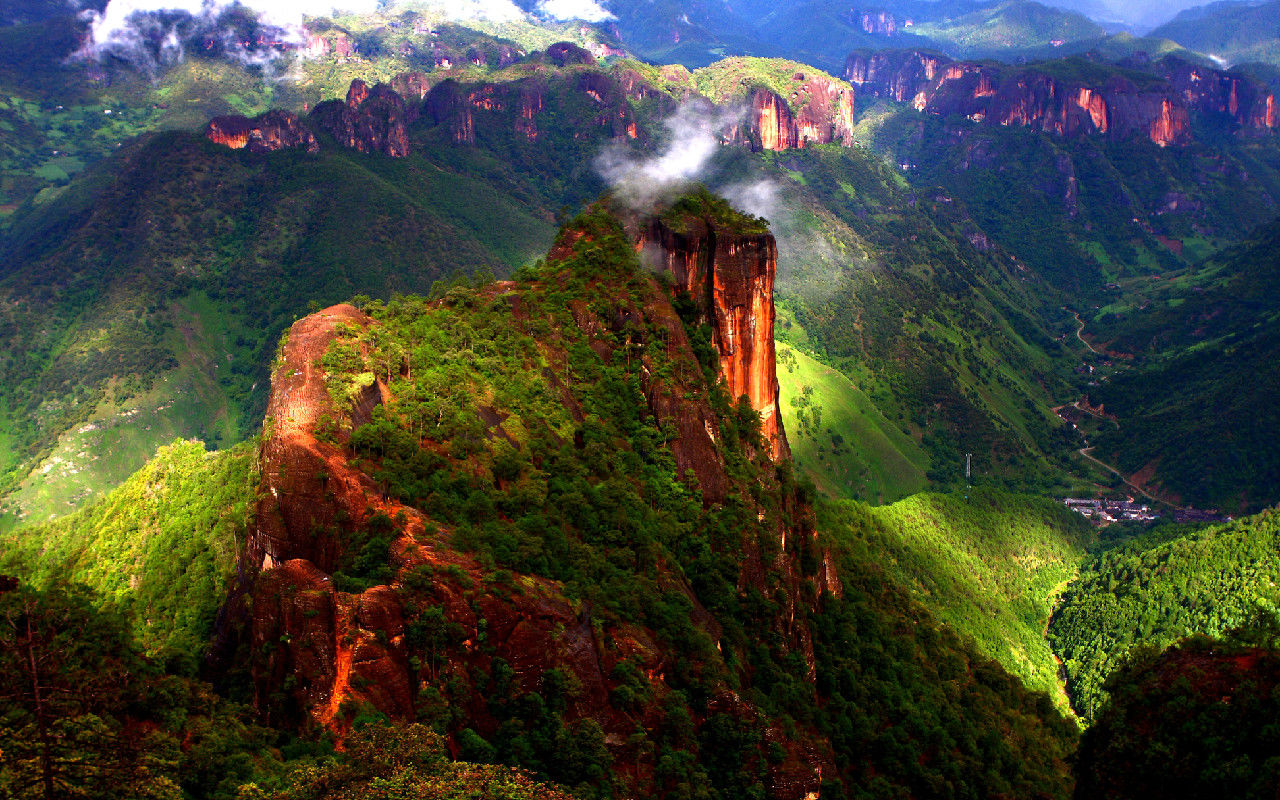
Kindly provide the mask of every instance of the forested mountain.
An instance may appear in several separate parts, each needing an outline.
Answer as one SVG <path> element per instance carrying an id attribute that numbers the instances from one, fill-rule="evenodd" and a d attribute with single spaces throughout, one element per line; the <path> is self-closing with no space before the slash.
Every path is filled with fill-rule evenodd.
<path id="1" fill-rule="evenodd" d="M 1229 64 L 1246 64 L 1254 62 L 1280 64 L 1280 4 L 1272 2 L 1216 2 L 1182 11 L 1176 17 L 1152 31 L 1150 35 L 1171 39 L 1188 48 L 1209 54 Z"/>
<path id="2" fill-rule="evenodd" d="M 800 798 L 1126 796 L 1153 782 L 1196 797 L 1212 785 L 1264 797 L 1278 784 L 1267 757 L 1275 652 L 1273 342 L 1280 152 L 1273 81 L 1265 68 L 1225 69 L 1166 40 L 1113 36 L 1083 16 L 1030 3 L 636 3 L 385 4 L 295 20 L 251 4 L 139 13 L 104 25 L 101 9 L 23 2 L 0 21 L 0 541 L 0 795 L 195 798 L 526 797 Z M 1115 522 L 1066 497 L 1134 497 L 1144 522 Z M 1166 774 L 1138 746 L 1154 724 L 1179 765 Z"/>

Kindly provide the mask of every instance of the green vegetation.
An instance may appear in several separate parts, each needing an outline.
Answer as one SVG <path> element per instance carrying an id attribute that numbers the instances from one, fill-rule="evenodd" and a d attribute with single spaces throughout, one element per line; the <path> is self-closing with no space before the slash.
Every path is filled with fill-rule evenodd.
<path id="1" fill-rule="evenodd" d="M 724 230 L 737 235 L 761 235 L 769 232 L 768 221 L 736 210 L 725 200 L 713 194 L 704 187 L 699 186 L 679 197 L 661 216 L 662 221 L 674 231 L 686 234 L 698 228 Z"/>
<path id="2" fill-rule="evenodd" d="M 81 588 L 55 586 L 42 590 L 6 584 L 0 592 L 0 752 L 0 797 L 52 799 L 68 797 L 98 798 L 143 797 L 159 800 L 308 800 L 370 797 L 445 800 L 572 800 L 572 796 L 509 768 L 453 762 L 445 756 L 443 738 L 419 725 L 393 726 L 374 721 L 347 736 L 343 753 L 334 753 L 331 743 L 300 740 L 256 724 L 250 711 L 218 697 L 207 684 L 166 671 L 162 663 L 142 656 L 128 635 L 126 620 Z"/>
<path id="3" fill-rule="evenodd" d="M 1025 51 L 1068 42 L 1092 42 L 1103 37 L 1105 29 L 1082 14 L 1050 7 L 1039 3 L 1013 0 L 988 6 L 963 14 L 949 15 L 942 19 L 920 21 L 911 30 L 917 35 L 927 37 L 948 53 L 962 58 L 1003 57 L 1009 60 L 1010 51 Z"/>
<path id="4" fill-rule="evenodd" d="M 878 509 L 848 502 L 822 506 L 822 529 L 845 532 L 863 558 L 881 563 L 884 573 L 909 591 L 914 599 L 957 633 L 972 640 L 981 654 L 999 663 L 1032 690 L 1053 695 L 1065 712 L 1067 704 L 1058 682 L 1058 666 L 1045 636 L 1057 594 L 1072 580 L 1094 533 L 1080 517 L 1049 500 L 978 488 L 966 499 L 959 495 L 921 494 Z"/>
<path id="5" fill-rule="evenodd" d="M 705 67 L 692 71 L 693 83 L 698 92 L 719 104 L 739 99 L 757 87 L 769 90 L 786 100 L 794 113 L 801 111 L 813 99 L 806 93 L 800 94 L 798 88 L 810 80 L 824 80 L 853 89 L 843 81 L 803 63 L 790 60 L 736 57 L 723 59 Z"/>
<path id="6" fill-rule="evenodd" d="M 829 497 L 861 498 L 872 503 L 891 502 L 925 488 L 928 458 L 915 439 L 890 422 L 862 390 L 842 374 L 824 365 L 801 350 L 778 344 L 778 367 L 783 421 L 797 469 Z"/>
<path id="7" fill-rule="evenodd" d="M 520 771 L 505 767 L 451 761 L 445 753 L 445 739 L 422 724 L 396 726 L 374 723 L 357 730 L 344 741 L 344 751 L 317 763 L 307 763 L 290 770 L 279 790 L 265 791 L 255 784 L 243 787 L 240 796 L 244 800 L 359 800 L 374 797 L 392 800 L 574 800 L 573 796 L 555 787 L 536 782 Z"/>
<path id="8" fill-rule="evenodd" d="M 714 363 L 698 365 L 693 351 L 672 351 L 653 285 L 615 221 L 599 208 L 575 222 L 561 238 L 558 261 L 520 272 L 514 288 L 442 287 L 435 302 L 407 297 L 365 305 L 378 324 L 335 341 L 323 363 L 332 386 L 355 385 L 363 373 L 389 379 L 390 402 L 351 434 L 350 447 L 387 494 L 422 510 L 507 584 L 519 585 L 520 573 L 553 578 L 573 602 L 589 607 L 607 637 L 622 638 L 631 624 L 652 630 L 657 644 L 683 654 L 661 681 L 663 725 L 641 732 L 656 760 L 655 791 L 677 798 L 702 785 L 711 797 L 749 796 L 762 791 L 766 729 L 817 730 L 830 737 L 842 770 L 828 787 L 839 796 L 872 797 L 895 791 L 922 792 L 948 783 L 974 792 L 1063 796 L 1074 729 L 1040 696 L 943 629 L 876 566 L 876 554 L 857 545 L 856 523 L 831 538 L 842 586 L 833 594 L 815 584 L 820 559 L 811 538 L 789 536 L 781 554 L 776 533 L 802 523 L 804 490 L 792 483 L 787 465 L 770 466 L 759 445 L 758 420 L 732 405 L 714 383 Z M 590 731 L 576 731 L 562 716 L 546 672 L 538 698 L 515 689 L 496 660 L 487 675 L 461 674 L 438 689 L 446 707 L 462 710 L 470 680 L 499 724 L 498 735 L 482 737 L 454 712 L 439 717 L 468 741 L 464 752 L 528 766 L 589 796 L 604 791 L 605 760 L 566 756 L 591 751 Z M 721 428 L 716 447 L 730 485 L 725 499 L 708 503 L 693 473 L 677 474 L 673 451 L 673 421 L 646 407 L 655 392 L 709 405 Z M 814 697 L 800 643 L 779 624 L 792 597 L 805 597 L 817 638 L 818 697 Z M 611 701 L 628 708 L 654 706 L 647 687 L 619 666 Z M 720 686 L 731 687 L 765 715 L 751 725 L 710 705 Z M 776 565 L 779 554 L 800 566 L 800 584 L 792 589 Z M 701 606 L 715 617 L 715 639 L 690 611 Z M 744 564 L 759 558 L 763 575 L 742 586 Z M 681 322 L 698 339 L 691 317 Z"/>
<path id="9" fill-rule="evenodd" d="M 486 161 L 453 152 L 438 162 L 426 155 L 401 161 L 330 151 L 314 156 L 295 152 L 258 157 L 221 148 L 187 134 L 163 134 L 134 147 L 117 162 L 117 176 L 93 176 L 45 208 L 19 211 L 14 220 L 7 272 L 0 291 L 12 300 L 0 320 L 8 334 L 0 359 L 0 408 L 9 445 L 0 459 L 0 490 L 11 491 L 43 464 L 54 464 L 39 483 L 14 499 L 14 517 L 30 523 L 66 511 L 135 470 L 156 447 L 176 436 L 195 437 L 224 447 L 256 431 L 267 395 L 267 365 L 280 332 L 313 301 L 329 304 L 359 292 L 388 296 L 395 291 L 423 290 L 453 270 L 505 272 L 529 259 L 533 248 L 550 240 L 551 226 L 538 211 L 551 206 L 508 168 L 484 175 Z"/>
<path id="10" fill-rule="evenodd" d="M 923 115 L 906 106 L 860 130 L 860 138 L 898 163 L 913 164 L 909 174 L 914 186 L 942 188 L 947 203 L 959 206 L 984 232 L 1055 287 L 1068 292 L 1074 307 L 1101 300 L 1105 283 L 1185 268 L 1184 242 L 1196 242 L 1206 237 L 1221 244 L 1240 240 L 1255 226 L 1271 220 L 1280 190 L 1280 148 L 1272 138 L 1247 140 L 1222 135 L 1206 121 L 1196 132 L 1196 143 L 1163 149 L 1146 140 L 1121 141 L 1097 136 L 1062 138 L 1016 127 L 989 126 Z M 1052 70 L 1076 71 L 1087 61 L 1048 61 Z M 1123 72 L 1094 64 L 1087 69 L 1119 75 Z M 1188 198 L 1171 211 L 1166 206 L 1174 198 Z M 958 123 L 966 133 L 961 137 L 952 133 Z"/>
<path id="11" fill-rule="evenodd" d="M 1010 263 L 998 250 L 982 251 L 974 245 L 972 221 L 949 203 L 919 204 L 899 173 L 862 148 L 812 147 L 766 157 L 770 173 L 805 211 L 778 227 L 780 258 L 779 294 L 786 312 L 776 333 L 830 367 L 859 388 L 896 431 L 885 435 L 893 442 L 910 436 L 928 458 L 908 457 L 935 488 L 958 487 L 966 453 L 973 453 L 977 473 L 1023 490 L 1043 491 L 1063 485 L 1073 435 L 1048 409 L 1070 390 L 1064 377 L 1073 361 L 1067 347 L 1044 321 L 1062 312 L 1043 309 L 1053 290 Z"/>
<path id="12" fill-rule="evenodd" d="M 1156 796 L 1177 799 L 1229 797 L 1261 800 L 1273 797 L 1280 782 L 1280 732 L 1275 723 L 1280 710 L 1280 655 L 1275 618 L 1268 618 L 1259 629 L 1231 636 L 1225 641 L 1196 636 L 1162 652 L 1152 647 L 1136 653 L 1107 683 L 1111 698 L 1083 739 L 1077 768 L 1078 784 L 1075 796 L 1081 800 L 1126 800 Z"/>
<path id="13" fill-rule="evenodd" d="M 973 652 L 957 633 L 924 609 L 930 600 L 902 589 L 894 576 L 911 569 L 882 550 L 887 527 L 860 506 L 849 504 L 822 509 L 824 525 L 829 525 L 829 540 L 837 546 L 843 595 L 815 616 L 819 692 L 826 701 L 821 719 L 840 758 L 849 760 L 843 776 L 850 797 L 881 798 L 905 789 L 908 796 L 960 796 L 1068 797 L 1070 779 L 1062 760 L 1075 744 L 1076 726 L 1058 713 L 1048 695 L 1030 691 L 993 661 Z M 979 574 L 988 576 L 1008 569 L 992 561 Z M 905 547 L 892 551 L 907 560 Z"/>
<path id="14" fill-rule="evenodd" d="M 161 663 L 142 656 L 128 635 L 128 622 L 83 589 L 56 585 L 45 590 L 8 585 L 0 594 L 0 747 L 5 755 L 0 771 L 0 797 L 51 799 L 69 797 L 99 798 L 142 797 L 175 800 L 184 799 L 234 800 L 240 785 L 256 780 L 269 780 L 280 771 L 279 745 L 289 745 L 287 738 L 256 725 L 247 709 L 225 702 L 199 681 L 166 673 Z"/>
<path id="15" fill-rule="evenodd" d="M 90 587 L 98 598 L 129 620 L 135 636 L 149 651 L 191 655 L 200 653 L 212 637 L 214 616 L 223 601 L 253 513 L 258 477 L 254 444 L 247 443 L 227 451 L 207 453 L 199 442 L 180 441 L 159 450 L 150 462 L 102 500 L 74 514 L 52 522 L 0 535 L 0 570 L 21 574 L 37 586 L 72 580 Z"/>
<path id="16" fill-rule="evenodd" d="M 1148 646 L 1160 649 L 1194 633 L 1220 637 L 1252 619 L 1259 607 L 1274 612 L 1280 602 L 1277 584 L 1280 579 L 1280 517 L 1272 510 L 1246 519 L 1189 532 L 1175 528 L 1157 528 L 1149 534 L 1093 558 L 1082 567 L 1080 578 L 1063 593 L 1062 606 L 1055 612 L 1049 635 L 1055 652 L 1063 659 L 1069 695 L 1076 710 L 1087 720 L 1096 718 L 1107 696 L 1107 676 L 1122 664 L 1135 647 Z"/>
<path id="17" fill-rule="evenodd" d="M 1277 313 L 1271 300 L 1280 284 L 1274 252 L 1280 244 L 1280 225 L 1273 223 L 1256 230 L 1246 243 L 1223 252 L 1174 280 L 1137 285 L 1128 293 L 1127 304 L 1114 304 L 1091 320 L 1088 332 L 1109 349 L 1134 355 L 1133 364 L 1089 394 L 1119 417 L 1119 426 L 1096 438 L 1100 453 L 1128 474 L 1153 464 L 1155 483 L 1193 506 L 1221 508 L 1235 512 L 1256 510 L 1280 499 L 1280 458 L 1271 444 L 1280 431 L 1280 377 L 1277 373 L 1280 339 L 1276 332 Z"/>
<path id="18" fill-rule="evenodd" d="M 1150 36 L 1173 40 L 1192 50 L 1212 55 L 1230 64 L 1258 62 L 1274 65 L 1280 64 L 1280 39 L 1277 35 L 1277 23 L 1280 19 L 1280 4 L 1273 2 L 1258 3 L 1215 3 L 1183 11 L 1172 20 L 1151 31 Z"/>

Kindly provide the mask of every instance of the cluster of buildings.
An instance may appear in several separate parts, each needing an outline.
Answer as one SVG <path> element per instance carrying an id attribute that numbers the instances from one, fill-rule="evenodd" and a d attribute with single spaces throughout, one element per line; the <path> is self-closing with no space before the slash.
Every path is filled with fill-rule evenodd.
<path id="1" fill-rule="evenodd" d="M 1160 515 L 1153 512 L 1148 505 L 1139 503 L 1130 498 L 1123 500 L 1114 500 L 1091 498 L 1066 498 L 1063 502 L 1070 509 L 1100 524 L 1104 524 L 1117 521 L 1151 521 L 1159 519 Z"/>

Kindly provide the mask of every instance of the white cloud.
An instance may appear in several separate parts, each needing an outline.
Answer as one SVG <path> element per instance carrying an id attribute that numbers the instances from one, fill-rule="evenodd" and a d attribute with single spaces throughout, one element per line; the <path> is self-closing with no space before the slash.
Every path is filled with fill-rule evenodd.
<path id="1" fill-rule="evenodd" d="M 536 7 L 537 11 L 547 17 L 557 20 L 564 20 L 577 19 L 593 23 L 597 23 L 616 18 L 615 16 L 595 0 L 540 0 Z"/>
<path id="2" fill-rule="evenodd" d="M 219 29 L 219 16 L 237 7 L 249 10 L 269 32 L 273 41 L 297 46 L 305 41 L 304 16 L 320 16 L 339 12 L 366 13 L 380 9 L 379 0 L 196 0 L 110 0 L 101 14 L 93 9 L 81 13 L 89 23 L 89 37 L 77 56 L 98 59 L 108 55 L 125 60 L 146 71 L 155 71 L 157 66 L 174 62 L 182 57 L 181 38 L 198 32 L 201 37 L 221 42 L 224 53 L 245 63 L 269 66 L 281 54 L 273 46 L 239 42 L 231 31 Z M 456 22 L 474 21 L 507 22 L 525 18 L 525 13 L 510 0 L 425 0 L 421 5 Z M 599 13 L 606 13 L 590 0 L 569 0 L 570 4 L 594 8 Z"/>
<path id="3" fill-rule="evenodd" d="M 596 169 L 613 188 L 619 198 L 637 208 L 648 206 L 664 195 L 677 190 L 688 183 L 702 178 L 720 145 L 722 132 L 736 125 L 741 119 L 744 110 L 717 108 L 705 102 L 691 102 L 683 105 L 663 123 L 669 134 L 666 145 L 656 156 L 644 159 L 636 158 L 620 144 L 614 144 L 604 150 L 596 160 Z"/>
<path id="4" fill-rule="evenodd" d="M 467 21 L 478 20 L 494 22 L 508 22 L 524 18 L 524 12 L 510 0 L 427 0 L 423 5 L 435 12 L 442 14 L 452 21 Z"/>
<path id="5" fill-rule="evenodd" d="M 315 15 L 338 10 L 362 12 L 375 10 L 378 5 L 377 0 L 344 0 L 328 5 L 307 0 L 244 0 L 238 3 L 233 0 L 110 0 L 102 13 L 88 10 L 85 14 L 90 23 L 91 47 L 101 48 L 116 43 L 127 45 L 138 41 L 140 16 L 168 12 L 182 14 L 211 22 L 236 4 L 253 11 L 262 23 L 290 32 L 300 38 L 303 14 Z"/>

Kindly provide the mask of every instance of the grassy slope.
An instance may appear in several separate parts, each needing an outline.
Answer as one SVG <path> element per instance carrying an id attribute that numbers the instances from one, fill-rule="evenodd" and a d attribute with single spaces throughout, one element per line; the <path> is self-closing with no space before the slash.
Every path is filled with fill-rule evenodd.
<path id="1" fill-rule="evenodd" d="M 1147 645 L 1162 648 L 1190 634 L 1201 633 L 1219 637 L 1249 620 L 1259 605 L 1274 612 L 1280 603 L 1280 515 L 1273 509 L 1252 517 L 1191 532 L 1179 531 L 1157 532 L 1091 559 L 1083 568 L 1080 579 L 1065 592 L 1062 607 L 1055 613 L 1050 633 L 1054 648 L 1064 660 L 1072 700 L 1082 716 L 1089 717 L 1097 712 L 1105 698 L 1103 683 L 1134 646 Z"/>
<path id="2" fill-rule="evenodd" d="M 526 261 L 550 239 L 548 202 L 529 189 L 530 178 L 508 171 L 486 175 L 484 162 L 455 157 L 432 162 L 429 152 L 399 161 L 330 150 L 315 158 L 288 152 L 265 158 L 224 150 L 189 135 L 168 134 L 137 146 L 44 209 L 23 211 L 16 220 L 2 292 L 14 302 L 3 320 L 11 332 L 0 360 L 7 398 L 5 488 L 18 489 L 7 504 L 26 521 L 66 512 L 136 470 L 159 445 L 177 436 L 194 436 L 221 447 L 252 433 L 266 398 L 266 364 L 278 333 L 313 301 L 328 304 L 361 293 L 385 296 L 397 291 L 421 291 L 456 270 L 504 272 Z"/>
<path id="3" fill-rule="evenodd" d="M 1056 595 L 1075 574 L 1094 533 L 1080 518 L 1050 500 L 979 489 L 966 501 L 961 494 L 919 494 L 882 508 L 847 502 L 833 503 L 822 508 L 821 524 L 826 530 L 859 531 L 857 545 L 944 623 L 975 642 L 979 651 L 1000 663 L 1032 689 L 1052 694 L 1062 709 L 1067 703 L 1058 683 L 1058 667 L 1045 636 Z"/>
<path id="4" fill-rule="evenodd" d="M 796 464 L 827 496 L 859 499 L 875 503 L 891 502 L 925 488 L 928 457 L 917 441 L 890 422 L 867 395 L 847 377 L 800 350 L 779 343 L 779 377 L 784 424 Z M 810 399 L 804 395 L 806 388 L 813 390 Z"/>
<path id="5" fill-rule="evenodd" d="M 199 442 L 179 441 L 160 449 L 146 465 L 102 500 L 68 517 L 0 536 L 0 569 L 23 576 L 38 584 L 67 580 L 86 584 L 104 601 L 116 606 L 133 621 L 137 638 L 151 650 L 174 649 L 191 653 L 200 651 L 211 636 L 214 614 L 223 600 L 252 510 L 258 481 L 255 445 L 247 443 L 226 451 L 208 453 Z"/>
<path id="6" fill-rule="evenodd" d="M 1230 63 L 1257 62 L 1280 64 L 1280 37 L 1276 36 L 1277 24 L 1280 19 L 1280 3 L 1268 2 L 1259 4 L 1218 5 L 1207 13 L 1185 12 L 1151 32 L 1152 36 L 1170 39 L 1193 50 L 1214 55 Z"/>

